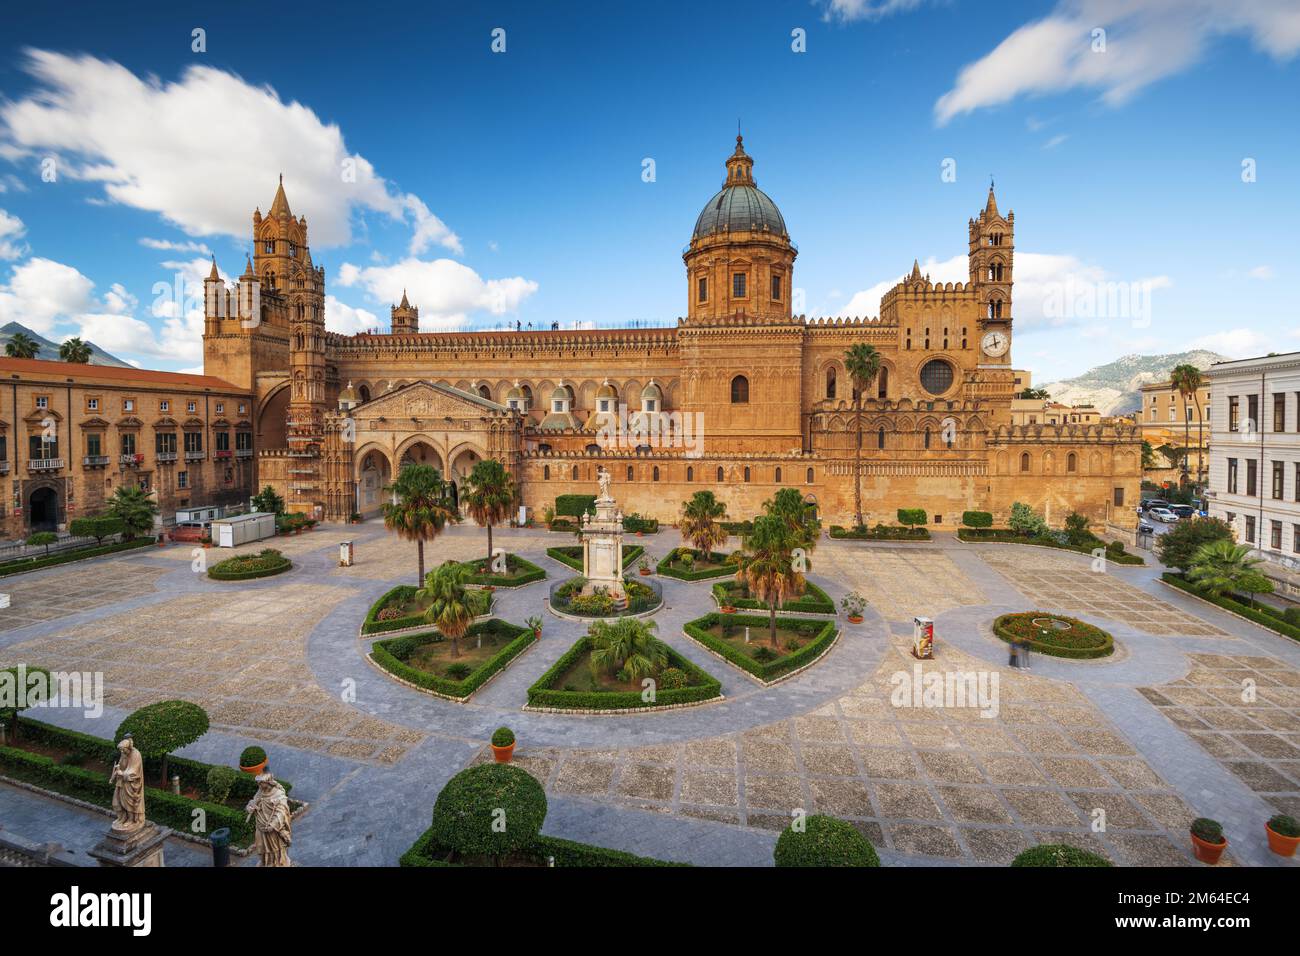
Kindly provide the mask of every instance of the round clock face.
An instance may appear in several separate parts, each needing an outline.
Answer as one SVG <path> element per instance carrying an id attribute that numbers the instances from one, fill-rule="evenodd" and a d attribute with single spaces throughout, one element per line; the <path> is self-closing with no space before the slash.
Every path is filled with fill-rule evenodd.
<path id="1" fill-rule="evenodd" d="M 1006 353 L 1009 348 L 1010 340 L 1006 333 L 999 331 L 988 331 L 981 340 L 981 346 L 984 353 L 992 357 L 999 357 Z"/>

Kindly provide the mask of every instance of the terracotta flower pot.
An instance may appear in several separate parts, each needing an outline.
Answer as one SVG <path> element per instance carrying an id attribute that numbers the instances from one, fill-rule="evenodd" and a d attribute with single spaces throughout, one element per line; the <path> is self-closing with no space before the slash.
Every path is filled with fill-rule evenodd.
<path id="1" fill-rule="evenodd" d="M 861 615 L 850 614 L 848 617 L 849 622 L 853 624 L 859 624 L 863 622 L 863 616 Z"/>
<path id="2" fill-rule="evenodd" d="M 736 613 L 737 608 L 730 606 L 724 606 L 720 608 L 722 613 L 728 614 L 732 614 Z"/>
<path id="3" fill-rule="evenodd" d="M 1266 829 L 1268 844 L 1271 851 L 1283 857 L 1293 857 L 1300 843 L 1300 837 L 1289 837 L 1275 831 L 1266 823 Z"/>
<path id="4" fill-rule="evenodd" d="M 240 770 L 245 773 L 256 776 L 264 771 L 269 761 L 269 757 L 268 760 L 264 760 L 258 764 L 253 766 L 246 766 L 240 765 Z"/>
<path id="5" fill-rule="evenodd" d="M 1191 834 L 1195 857 L 1201 861 L 1212 865 L 1217 863 L 1228 844 L 1226 837 L 1220 844 L 1208 843 L 1195 835 Z"/>
<path id="6" fill-rule="evenodd" d="M 535 640 L 541 640 L 542 629 L 537 627 L 534 631 Z"/>
<path id="7" fill-rule="evenodd" d="M 645 576 L 649 576 L 651 572 L 649 568 L 643 568 L 639 570 L 640 575 Z"/>
<path id="8" fill-rule="evenodd" d="M 492 749 L 495 761 L 503 764 L 511 762 L 514 749 L 516 745 L 513 743 L 504 747 L 499 747 L 494 744 L 490 745 Z"/>
<path id="9" fill-rule="evenodd" d="M 643 532 L 637 530 L 636 535 L 637 537 L 641 537 L 643 536 Z"/>

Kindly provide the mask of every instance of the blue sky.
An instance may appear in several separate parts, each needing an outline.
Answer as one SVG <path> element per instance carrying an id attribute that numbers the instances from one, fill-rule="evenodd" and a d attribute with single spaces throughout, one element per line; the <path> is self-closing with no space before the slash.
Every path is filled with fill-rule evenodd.
<path id="1" fill-rule="evenodd" d="M 282 171 L 293 212 L 307 216 L 315 262 L 327 268 L 329 325 L 344 332 L 388 323 L 388 305 L 408 286 L 427 329 L 673 320 L 686 306 L 681 252 L 701 206 L 720 185 L 739 119 L 760 186 L 776 200 L 800 249 L 795 278 L 808 314 L 876 314 L 880 292 L 919 261 L 937 280 L 965 278 L 966 220 L 980 209 L 993 174 L 1001 208 L 1017 212 L 1014 360 L 1045 382 L 1134 351 L 1154 354 L 1200 345 L 1238 356 L 1300 349 L 1293 295 L 1300 271 L 1300 123 L 1300 4 L 1257 0 L 1073 0 L 1064 4 L 840 0 L 813 3 L 509 4 L 317 4 L 308 9 L 257 4 L 134 4 L 129 18 L 98 3 L 71 11 L 24 4 L 7 13 L 0 80 L 0 324 L 16 319 L 57 340 L 80 333 L 125 358 L 156 368 L 197 368 L 202 320 L 189 304 L 154 290 L 205 273 L 208 250 L 228 277 L 242 272 L 253 205 L 267 209 Z M 1090 314 L 1084 298 L 1064 316 L 1054 302 L 1119 289 L 1119 314 Z M 505 53 L 491 51 L 493 29 L 505 29 Z M 794 52 L 793 30 L 805 30 L 807 52 Z M 206 50 L 193 51 L 195 28 L 205 31 Z M 955 161 L 955 182 L 942 177 L 945 159 Z M 654 182 L 643 181 L 644 160 L 654 160 Z"/>

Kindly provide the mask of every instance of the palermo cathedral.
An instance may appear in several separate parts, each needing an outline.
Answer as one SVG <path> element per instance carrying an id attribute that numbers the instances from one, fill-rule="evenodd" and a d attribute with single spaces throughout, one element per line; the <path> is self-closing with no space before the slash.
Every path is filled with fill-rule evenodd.
<path id="1" fill-rule="evenodd" d="M 390 333 L 345 335 L 325 330 L 325 270 L 312 264 L 306 218 L 294 218 L 282 182 L 267 213 L 252 214 L 254 253 L 234 288 L 213 271 L 205 285 L 205 371 L 255 395 L 256 486 L 273 485 L 293 509 L 331 520 L 377 514 L 392 476 L 407 462 L 427 462 L 458 486 L 480 458 L 498 458 L 515 477 L 530 516 L 553 504 L 557 494 L 593 492 L 599 469 L 609 470 L 622 509 L 671 522 L 694 491 L 709 487 L 726 503 L 732 521 L 752 517 L 779 488 L 796 487 L 827 523 L 853 524 L 857 396 L 843 359 L 851 345 L 869 342 L 882 356 L 881 372 L 862 397 L 862 508 L 866 523 L 894 523 L 897 508 L 924 508 L 933 524 L 953 528 L 966 510 L 992 511 L 1002 527 L 1014 501 L 1030 503 L 1055 527 L 1074 509 L 1118 535 L 1131 534 L 1141 478 L 1141 437 L 1129 423 L 1012 426 L 1014 213 L 1000 213 L 991 187 L 984 208 L 968 223 L 969 282 L 933 283 L 916 268 L 881 298 L 878 317 L 809 319 L 791 312 L 796 248 L 779 208 L 755 183 L 752 160 L 738 135 L 722 186 L 700 211 L 684 256 L 687 312 L 672 328 L 421 333 L 417 307 L 406 299 L 392 308 Z"/>

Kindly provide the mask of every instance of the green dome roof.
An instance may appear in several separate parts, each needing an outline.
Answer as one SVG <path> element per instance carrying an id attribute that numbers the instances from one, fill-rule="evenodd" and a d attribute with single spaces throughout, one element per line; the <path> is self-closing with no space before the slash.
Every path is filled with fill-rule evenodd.
<path id="1" fill-rule="evenodd" d="M 693 234 L 696 239 L 730 231 L 744 231 L 769 232 L 776 236 L 789 238 L 782 214 L 770 197 L 756 187 L 752 174 L 752 160 L 744 151 L 741 137 L 737 136 L 735 152 L 727 160 L 727 177 L 722 189 L 709 200 L 698 217 Z"/>

